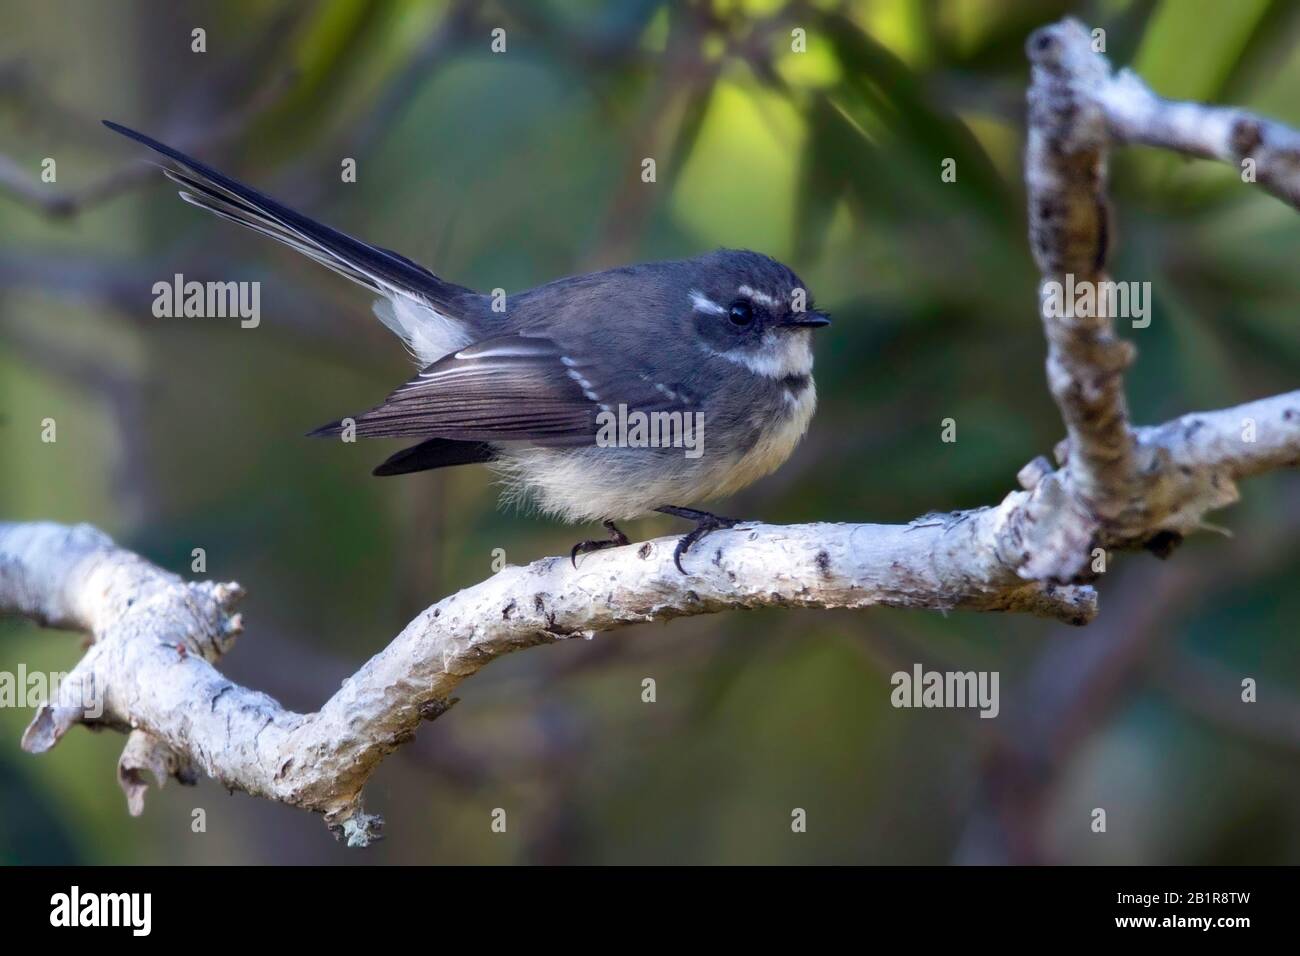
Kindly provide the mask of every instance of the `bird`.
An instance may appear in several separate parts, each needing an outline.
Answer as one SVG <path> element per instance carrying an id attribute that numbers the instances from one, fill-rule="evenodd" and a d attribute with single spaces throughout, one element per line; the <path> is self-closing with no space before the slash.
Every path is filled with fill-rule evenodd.
<path id="1" fill-rule="evenodd" d="M 636 264 L 556 280 L 522 292 L 485 294 L 443 279 L 407 257 L 337 231 L 141 132 L 105 119 L 104 125 L 164 156 L 163 173 L 179 186 L 182 200 L 287 245 L 375 294 L 374 313 L 403 342 L 421 370 L 374 407 L 314 429 L 313 436 L 417 439 L 373 469 L 376 476 L 393 476 L 465 464 L 488 463 L 504 483 L 503 502 L 520 504 L 571 523 L 600 521 L 610 536 L 576 543 L 569 557 L 631 543 L 615 523 L 658 511 L 696 524 L 678 540 L 672 560 L 684 575 L 683 558 L 703 536 L 741 522 L 690 506 L 728 496 L 785 463 L 808 428 L 817 405 L 811 333 L 831 323 L 793 269 L 760 252 L 724 248 L 686 259 Z"/>

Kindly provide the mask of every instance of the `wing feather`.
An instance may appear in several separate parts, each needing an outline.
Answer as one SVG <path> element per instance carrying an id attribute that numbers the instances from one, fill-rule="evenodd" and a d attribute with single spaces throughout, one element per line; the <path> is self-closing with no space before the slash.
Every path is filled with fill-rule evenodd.
<path id="1" fill-rule="evenodd" d="M 587 445 L 595 442 L 597 405 L 586 397 L 577 383 L 567 374 L 560 349 L 548 338 L 512 335 L 488 339 L 440 359 L 391 393 L 379 406 L 353 417 L 358 437 L 437 437 L 461 441 L 525 442 L 549 446 Z M 316 430 L 315 435 L 334 435 L 343 432 L 342 422 L 335 422 Z"/>

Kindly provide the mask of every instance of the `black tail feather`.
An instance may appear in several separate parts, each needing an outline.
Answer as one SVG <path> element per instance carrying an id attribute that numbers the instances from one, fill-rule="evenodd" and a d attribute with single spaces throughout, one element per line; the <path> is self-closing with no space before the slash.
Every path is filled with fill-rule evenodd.
<path id="1" fill-rule="evenodd" d="M 361 241 L 301 214 L 259 191 L 223 174 L 201 162 L 144 134 L 105 119 L 106 127 L 148 147 L 177 164 L 186 174 L 174 178 L 194 192 L 189 201 L 286 243 L 334 268 L 331 262 L 343 267 L 344 274 L 366 284 L 375 283 L 437 303 L 451 303 L 473 291 L 443 280 L 425 268 L 398 253 Z"/>
<path id="2" fill-rule="evenodd" d="M 489 462 L 496 458 L 496 454 L 490 445 L 480 442 L 450 440 L 439 438 L 432 438 L 398 452 L 376 467 L 371 474 L 378 476 L 392 476 L 466 464 Z"/>

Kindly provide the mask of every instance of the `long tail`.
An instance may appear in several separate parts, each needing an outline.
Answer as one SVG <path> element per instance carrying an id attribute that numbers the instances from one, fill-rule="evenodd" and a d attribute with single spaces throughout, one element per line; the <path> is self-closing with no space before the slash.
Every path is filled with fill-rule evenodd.
<path id="1" fill-rule="evenodd" d="M 459 310 L 456 303 L 464 297 L 479 298 L 473 290 L 444 281 L 425 268 L 395 252 L 363 242 L 298 213 L 275 200 L 146 135 L 105 119 L 104 126 L 154 150 L 175 164 L 164 168 L 165 175 L 183 187 L 180 196 L 186 201 L 277 240 L 388 299 L 407 298 L 455 319 Z"/>
<path id="2" fill-rule="evenodd" d="M 443 280 L 418 264 L 394 252 L 364 242 L 304 216 L 268 196 L 221 173 L 183 153 L 134 130 L 106 120 L 106 127 L 146 146 L 170 160 L 163 173 L 183 188 L 179 194 L 183 200 L 283 243 L 382 297 L 374 309 L 379 318 L 403 339 L 423 366 L 472 340 L 471 331 L 465 320 L 483 308 L 482 297 L 472 290 Z M 397 475 L 443 467 L 489 461 L 496 457 L 492 447 L 480 442 L 432 438 L 395 454 L 375 469 L 376 475 Z M 334 426 L 325 426 L 313 435 L 335 434 Z"/>

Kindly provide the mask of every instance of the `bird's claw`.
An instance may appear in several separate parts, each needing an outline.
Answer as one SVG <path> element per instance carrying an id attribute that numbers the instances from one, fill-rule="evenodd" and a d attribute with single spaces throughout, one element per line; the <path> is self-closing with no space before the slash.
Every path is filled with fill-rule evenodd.
<path id="1" fill-rule="evenodd" d="M 728 518 L 695 509 L 681 508 L 665 506 L 657 511 L 696 522 L 696 527 L 679 539 L 674 551 L 673 560 L 680 573 L 687 574 L 680 559 L 693 545 L 713 531 L 719 530 L 732 529 L 741 523 L 743 519 Z"/>
<path id="2" fill-rule="evenodd" d="M 630 541 L 624 533 L 614 525 L 612 521 L 603 521 L 604 526 L 610 533 L 610 537 L 606 539 L 581 541 L 575 544 L 571 550 L 571 563 L 576 570 L 577 565 L 576 560 L 579 555 L 609 548 L 629 545 Z"/>

